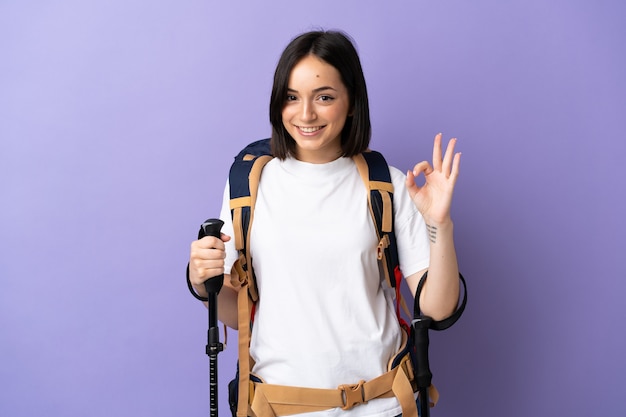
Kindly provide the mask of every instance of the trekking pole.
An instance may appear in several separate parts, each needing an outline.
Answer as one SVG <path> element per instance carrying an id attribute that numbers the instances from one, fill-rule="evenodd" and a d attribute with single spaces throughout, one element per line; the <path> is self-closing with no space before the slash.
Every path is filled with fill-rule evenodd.
<path id="1" fill-rule="evenodd" d="M 220 275 L 209 279 L 204 282 L 207 293 L 208 303 L 208 318 L 209 322 L 208 335 L 208 339 L 206 349 L 206 353 L 209 357 L 210 364 L 209 369 L 210 413 L 211 417 L 218 417 L 218 399 L 217 356 L 219 352 L 223 350 L 223 346 L 219 340 L 219 330 L 217 322 L 217 296 L 223 284 L 224 274 Z M 213 236 L 219 238 L 221 229 L 224 223 L 219 219 L 207 219 L 201 226 L 198 237 L 200 239 L 206 236 Z"/>
<path id="2" fill-rule="evenodd" d="M 428 331 L 432 322 L 432 318 L 425 316 L 419 316 L 412 321 L 412 325 L 414 330 L 414 343 L 416 351 L 416 366 L 417 364 L 416 380 L 419 392 L 419 412 L 420 417 L 430 417 L 430 404 L 428 390 L 432 381 L 432 374 L 429 367 L 429 358 L 428 354 L 429 342 L 429 335 Z"/>

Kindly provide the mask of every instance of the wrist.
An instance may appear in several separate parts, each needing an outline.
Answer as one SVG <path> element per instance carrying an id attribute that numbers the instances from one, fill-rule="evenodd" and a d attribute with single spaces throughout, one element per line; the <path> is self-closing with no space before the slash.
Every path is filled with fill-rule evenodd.
<path id="1" fill-rule="evenodd" d="M 440 228 L 452 227 L 453 222 L 450 215 L 448 215 L 441 217 L 433 217 L 422 215 L 426 224 Z"/>
<path id="2" fill-rule="evenodd" d="M 445 236 L 451 236 L 453 231 L 453 224 L 452 220 L 448 218 L 447 220 L 437 222 L 429 220 L 425 220 L 426 227 L 429 240 L 431 244 L 437 243 L 439 241 Z"/>
<path id="3" fill-rule="evenodd" d="M 186 270 L 186 279 L 188 288 L 191 294 L 197 299 L 201 301 L 208 301 L 208 294 L 206 290 L 203 285 L 197 286 L 191 282 L 190 277 L 189 263 Z"/>

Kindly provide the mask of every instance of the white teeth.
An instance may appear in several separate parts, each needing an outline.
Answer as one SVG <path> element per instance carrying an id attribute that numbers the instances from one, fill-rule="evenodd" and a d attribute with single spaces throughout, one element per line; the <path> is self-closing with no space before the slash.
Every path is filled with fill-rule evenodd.
<path id="1" fill-rule="evenodd" d="M 306 133 L 311 133 L 321 129 L 321 127 L 299 127 L 300 130 Z"/>

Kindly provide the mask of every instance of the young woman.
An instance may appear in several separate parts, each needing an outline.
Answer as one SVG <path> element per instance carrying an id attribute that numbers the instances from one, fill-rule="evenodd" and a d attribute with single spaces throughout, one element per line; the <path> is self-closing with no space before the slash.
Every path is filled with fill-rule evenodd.
<path id="1" fill-rule="evenodd" d="M 277 65 L 270 104 L 271 142 L 274 158 L 264 168 L 259 186 L 251 238 L 251 250 L 259 294 L 252 332 L 250 352 L 255 364 L 252 372 L 268 384 L 297 387 L 335 389 L 340 385 L 372 380 L 388 372 L 388 363 L 400 349 L 402 337 L 390 292 L 381 281 L 376 253 L 378 241 L 368 206 L 367 193 L 352 157 L 368 149 L 371 133 L 366 85 L 358 55 L 350 39 L 344 33 L 318 31 L 301 34 L 286 47 Z M 420 278 L 428 269 L 428 278 L 420 295 L 422 312 L 438 321 L 454 312 L 459 296 L 459 274 L 454 245 L 450 207 L 461 156 L 454 153 L 455 139 L 449 140 L 446 150 L 442 150 L 442 137 L 439 133 L 434 140 L 432 162 L 420 162 L 405 174 L 390 166 L 394 191 L 394 220 L 401 269 L 414 294 Z M 233 230 L 227 185 L 224 196 L 221 218 L 225 223 L 221 239 L 206 237 L 191 243 L 189 278 L 198 294 L 207 295 L 202 282 L 223 272 L 225 277 L 218 304 L 220 322 L 237 329 L 237 291 L 230 283 L 231 268 L 238 255 L 230 238 Z M 383 396 L 346 410 L 336 407 L 310 412 L 310 416 L 396 416 L 403 412 L 395 396 Z M 417 185 L 415 179 L 424 175 L 423 185 Z"/>

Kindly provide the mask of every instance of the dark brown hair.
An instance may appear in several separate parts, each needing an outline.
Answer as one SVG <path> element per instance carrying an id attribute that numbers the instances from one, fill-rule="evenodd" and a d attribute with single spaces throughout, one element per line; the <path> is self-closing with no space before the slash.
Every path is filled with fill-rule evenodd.
<path id="1" fill-rule="evenodd" d="M 270 121 L 272 125 L 271 145 L 274 156 L 284 160 L 289 155 L 295 155 L 295 148 L 296 144 L 283 125 L 282 114 L 287 99 L 289 78 L 293 68 L 300 60 L 309 55 L 315 56 L 337 69 L 348 92 L 350 101 L 350 113 L 341 134 L 341 144 L 343 156 L 350 157 L 362 152 L 368 148 L 371 135 L 371 125 L 369 113 L 369 106 L 366 85 L 359 57 L 352 41 L 346 33 L 335 31 L 312 31 L 300 35 L 292 40 L 284 50 L 278 62 L 274 76 L 274 80 L 270 102 Z"/>

